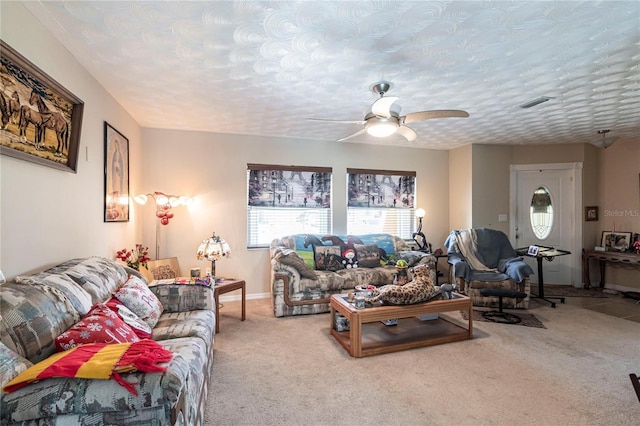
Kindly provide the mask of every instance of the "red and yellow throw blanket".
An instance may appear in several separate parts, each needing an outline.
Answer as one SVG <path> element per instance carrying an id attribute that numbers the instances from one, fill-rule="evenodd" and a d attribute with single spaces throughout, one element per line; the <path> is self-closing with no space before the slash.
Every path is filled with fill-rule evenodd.
<path id="1" fill-rule="evenodd" d="M 66 351 L 57 353 L 24 371 L 4 386 L 3 393 L 9 393 L 42 379 L 60 377 L 95 379 L 107 379 L 111 378 L 134 394 L 138 394 L 133 384 L 124 380 L 120 374 L 138 371 L 147 372 L 166 372 L 166 367 L 157 364 L 171 361 L 173 353 L 152 340 L 142 340 L 137 342 L 113 344 L 98 343 L 82 345 Z"/>

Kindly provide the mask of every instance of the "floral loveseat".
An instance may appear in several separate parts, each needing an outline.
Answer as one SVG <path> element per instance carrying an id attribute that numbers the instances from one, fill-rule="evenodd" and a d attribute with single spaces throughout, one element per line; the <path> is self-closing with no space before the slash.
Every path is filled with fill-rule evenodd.
<path id="1" fill-rule="evenodd" d="M 410 268 L 423 263 L 435 266 L 435 257 L 419 251 L 413 251 L 401 237 L 387 234 L 345 235 L 326 235 L 296 234 L 272 240 L 270 248 L 271 264 L 271 288 L 274 313 L 276 317 L 329 312 L 329 300 L 332 294 L 343 293 L 353 289 L 358 285 L 383 285 L 392 283 L 397 270 L 395 266 L 398 260 L 405 260 Z M 433 279 L 435 283 L 435 269 L 432 268 Z"/>
<path id="2" fill-rule="evenodd" d="M 132 385 L 136 392 L 132 392 L 113 379 L 49 378 L 31 383 L 15 391 L 3 394 L 0 401 L 0 424 L 45 425 L 107 425 L 142 424 L 165 425 L 202 424 L 210 374 L 212 368 L 215 319 L 213 292 L 210 287 L 195 285 L 163 285 L 147 288 L 144 279 L 135 271 L 105 258 L 91 257 L 71 260 L 40 273 L 15 279 L 0 286 L 0 379 L 3 389 L 12 379 L 17 380 L 29 372 L 16 377 L 34 364 L 41 366 L 55 357 L 60 336 L 68 336 L 73 326 L 93 324 L 81 318 L 97 303 L 105 302 L 122 293 L 127 284 L 135 281 L 148 299 L 150 289 L 160 303 L 153 328 L 149 327 L 153 341 L 144 339 L 139 342 L 156 347 L 157 352 L 166 353 L 167 361 L 159 365 L 166 371 L 144 373 L 139 371 L 122 374 L 121 378 Z M 114 334 L 117 343 L 127 334 L 122 327 L 107 331 Z M 90 344 L 79 347 L 89 348 Z"/>

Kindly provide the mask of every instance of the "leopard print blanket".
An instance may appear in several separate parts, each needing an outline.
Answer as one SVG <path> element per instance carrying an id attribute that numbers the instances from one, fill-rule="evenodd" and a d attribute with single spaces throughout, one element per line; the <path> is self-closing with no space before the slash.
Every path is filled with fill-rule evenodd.
<path id="1" fill-rule="evenodd" d="M 420 265 L 413 268 L 413 280 L 402 286 L 392 284 L 379 287 L 372 292 L 372 296 L 365 298 L 365 301 L 370 303 L 377 302 L 396 304 L 410 304 L 422 302 L 428 300 L 440 292 L 434 286 L 431 277 L 431 268 L 427 265 Z"/>

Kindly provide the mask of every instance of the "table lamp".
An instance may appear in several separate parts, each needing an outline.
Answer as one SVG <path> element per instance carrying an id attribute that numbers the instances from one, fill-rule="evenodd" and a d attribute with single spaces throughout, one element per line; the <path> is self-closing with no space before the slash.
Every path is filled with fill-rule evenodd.
<path id="1" fill-rule="evenodd" d="M 224 257 L 230 257 L 231 250 L 229 245 L 225 240 L 218 236 L 216 236 L 214 231 L 212 236 L 202 241 L 197 250 L 197 260 L 207 260 L 211 261 L 211 278 L 215 284 L 215 276 L 216 272 L 215 265 L 216 260 L 219 260 Z"/>

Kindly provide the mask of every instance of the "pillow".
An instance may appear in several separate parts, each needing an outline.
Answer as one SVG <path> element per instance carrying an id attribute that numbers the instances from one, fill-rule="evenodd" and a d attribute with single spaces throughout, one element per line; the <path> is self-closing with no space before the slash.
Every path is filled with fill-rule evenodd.
<path id="1" fill-rule="evenodd" d="M 118 317 L 131 327 L 135 334 L 141 339 L 146 339 L 151 337 L 152 333 L 152 329 L 146 322 L 142 320 L 121 302 L 116 298 L 112 296 L 105 304 L 108 307 L 118 315 Z"/>
<path id="2" fill-rule="evenodd" d="M 140 278 L 132 275 L 113 295 L 135 314 L 152 328 L 157 324 L 159 317 L 163 310 L 163 306 L 157 297 Z"/>
<path id="3" fill-rule="evenodd" d="M 380 250 L 377 245 L 373 244 L 367 245 L 358 244 L 354 244 L 355 249 L 359 267 L 369 267 L 369 268 L 381 266 L 381 259 Z"/>
<path id="4" fill-rule="evenodd" d="M 316 270 L 322 270 L 335 271 L 344 269 L 344 266 L 342 262 L 341 247 L 337 246 L 329 246 L 313 245 L 315 265 Z"/>
<path id="5" fill-rule="evenodd" d="M 295 267 L 299 272 L 302 277 L 308 278 L 314 280 L 318 279 L 316 272 L 297 254 L 295 250 L 291 249 L 283 248 L 278 248 L 274 255 L 274 260 L 275 260 L 283 264 Z"/>
<path id="6" fill-rule="evenodd" d="M 92 343 L 115 343 L 136 342 L 140 340 L 134 331 L 123 321 L 119 318 L 117 314 L 104 304 L 96 304 L 81 320 L 69 329 L 56 337 L 55 342 L 58 351 L 64 351 L 82 345 Z"/>

